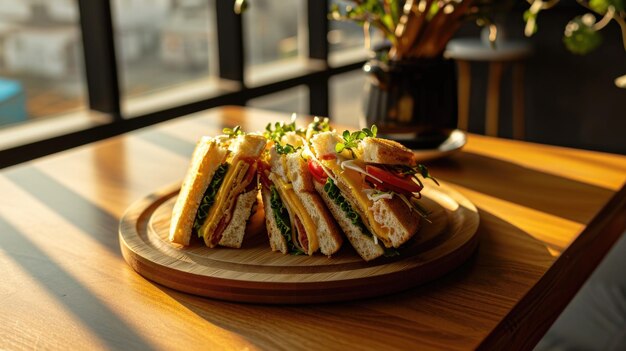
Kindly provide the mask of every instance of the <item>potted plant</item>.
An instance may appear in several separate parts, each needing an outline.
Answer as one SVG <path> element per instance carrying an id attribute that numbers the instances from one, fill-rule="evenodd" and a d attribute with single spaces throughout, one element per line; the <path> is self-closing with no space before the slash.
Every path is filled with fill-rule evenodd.
<path id="1" fill-rule="evenodd" d="M 491 32 L 490 39 L 495 40 L 496 27 L 490 21 L 491 15 L 512 5 L 512 1 L 468 0 L 449 1 L 415 0 L 398 1 L 390 0 L 353 0 L 332 6 L 329 16 L 334 20 L 353 21 L 362 25 L 367 37 L 372 26 L 385 35 L 388 46 L 383 48 L 374 48 L 375 55 L 365 64 L 364 69 L 368 77 L 365 101 L 364 125 L 376 124 L 381 134 L 400 141 L 412 148 L 434 148 L 441 144 L 457 126 L 457 91 L 455 63 L 445 58 L 443 54 L 449 41 L 465 21 L 474 20 L 480 25 L 487 26 Z"/>
<path id="2" fill-rule="evenodd" d="M 495 45 L 498 30 L 491 19 L 499 13 L 510 9 L 515 2 L 511 0 L 342 0 L 332 6 L 329 12 L 329 19 L 341 21 L 352 21 L 363 26 L 366 43 L 370 43 L 370 29 L 374 28 L 380 31 L 386 39 L 386 46 L 372 48 L 373 55 L 364 66 L 368 79 L 365 101 L 365 119 L 362 123 L 365 127 L 376 123 L 380 134 L 388 138 L 398 140 L 413 148 L 433 148 L 442 143 L 457 126 L 457 90 L 455 64 L 444 57 L 444 52 L 449 41 L 465 21 L 475 21 L 479 25 L 487 28 L 489 40 Z M 620 25 L 626 46 L 626 0 L 576 0 L 582 5 L 602 16 L 598 22 L 592 14 L 576 18 L 565 28 L 564 43 L 572 52 L 583 54 L 593 50 L 601 42 L 598 32 L 613 20 Z M 538 13 L 557 4 L 560 0 L 527 0 L 529 8 L 524 15 L 527 25 L 525 33 L 528 37 L 535 32 Z M 235 11 L 239 13 L 246 7 L 247 0 L 236 0 Z M 616 79 L 616 84 L 626 86 L 626 76 Z"/>

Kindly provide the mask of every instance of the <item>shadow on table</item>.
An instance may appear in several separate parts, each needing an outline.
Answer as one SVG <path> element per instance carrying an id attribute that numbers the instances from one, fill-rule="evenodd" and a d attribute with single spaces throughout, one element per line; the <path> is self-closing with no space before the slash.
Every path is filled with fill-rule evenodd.
<path id="1" fill-rule="evenodd" d="M 428 163 L 431 173 L 449 183 L 458 185 L 500 199 L 580 223 L 587 223 L 615 192 L 612 190 L 524 167 L 513 163 L 470 152 L 463 152 L 453 157 L 439 160 Z"/>
<path id="2" fill-rule="evenodd" d="M 112 310 L 85 286 L 57 263 L 33 242 L 0 216 L 0 247 L 4 254 L 15 263 L 40 287 L 46 292 L 45 298 L 49 298 L 66 311 L 87 330 L 92 333 L 102 345 L 110 349 L 119 349 L 123 347 L 127 349 L 148 350 L 155 349 L 154 345 L 144 338 L 134 327 L 118 316 L 117 312 Z M 24 332 L 22 325 L 13 337 L 13 341 L 18 341 L 17 345 L 29 347 L 27 340 L 33 340 L 33 345 L 49 349 L 53 344 L 45 345 L 46 341 L 40 339 L 37 333 Z M 27 311 L 44 323 L 53 323 L 52 318 L 46 316 L 48 311 L 42 309 L 39 301 L 33 301 L 33 310 Z M 67 330 L 69 334 L 61 337 L 61 341 L 73 341 L 71 333 L 75 333 L 79 330 Z M 76 345 L 69 344 L 60 346 L 70 349 L 76 348 Z M 18 295 L 22 287 L 14 287 Z M 47 340 L 52 344 L 60 340 Z M 9 285 L 2 288 L 9 289 Z"/>
<path id="3" fill-rule="evenodd" d="M 331 344 L 338 348 L 355 346 L 342 343 L 346 335 L 351 335 L 350 340 L 361 339 L 372 349 L 405 349 L 429 342 L 433 343 L 431 347 L 446 348 L 456 345 L 476 345 L 504 316 L 548 267 L 554 259 L 544 244 L 523 231 L 488 212 L 480 211 L 481 221 L 479 228 L 480 243 L 477 252 L 466 262 L 454 271 L 427 284 L 398 293 L 376 298 L 323 304 L 301 305 L 262 305 L 219 301 L 185 294 L 159 286 L 167 294 L 208 322 L 238 335 L 265 349 L 297 347 L 314 348 L 315 344 L 300 346 L 298 340 L 320 339 L 323 345 Z"/>

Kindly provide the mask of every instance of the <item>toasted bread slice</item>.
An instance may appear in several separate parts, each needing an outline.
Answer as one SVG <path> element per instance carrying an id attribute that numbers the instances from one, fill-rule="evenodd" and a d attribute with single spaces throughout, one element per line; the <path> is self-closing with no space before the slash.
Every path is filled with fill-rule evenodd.
<path id="1" fill-rule="evenodd" d="M 237 198 L 230 222 L 223 231 L 222 236 L 219 242 L 219 245 L 233 248 L 240 248 L 243 242 L 247 223 L 252 214 L 255 212 L 255 207 L 257 203 L 257 196 L 258 192 L 256 186 L 253 190 L 240 194 Z"/>
<path id="2" fill-rule="evenodd" d="M 173 209 L 172 218 L 170 228 L 169 240 L 176 243 L 184 245 L 189 245 L 193 225 L 197 211 L 203 196 L 217 168 L 224 160 L 227 153 L 227 149 L 221 146 L 215 139 L 208 137 L 202 137 L 197 144 L 192 156 L 191 162 L 181 187 L 181 189 Z"/>
<path id="3" fill-rule="evenodd" d="M 265 146 L 266 139 L 259 135 L 247 134 L 238 137 L 231 143 L 230 148 L 231 152 L 227 161 L 230 165 L 227 171 L 222 184 L 216 195 L 214 204 L 210 209 L 205 222 L 199 230 L 200 235 L 202 235 L 207 246 L 211 247 L 215 247 L 221 239 L 222 231 L 231 223 L 235 206 L 235 201 L 241 193 L 248 188 L 251 182 L 256 182 L 256 162 Z"/>
<path id="4" fill-rule="evenodd" d="M 267 232 L 270 244 L 272 251 L 279 251 L 284 254 L 288 254 L 288 247 L 287 243 L 285 239 L 281 233 L 276 223 L 273 211 L 271 207 L 271 194 L 270 189 L 263 186 L 261 190 L 263 206 L 265 211 L 265 215 Z"/>
<path id="5" fill-rule="evenodd" d="M 339 230 L 333 218 L 325 206 L 323 201 L 315 190 L 312 178 L 307 165 L 300 152 L 296 152 L 291 154 L 286 155 L 287 175 L 291 182 L 293 189 L 316 226 L 316 233 L 321 253 L 328 256 L 332 255 L 340 249 L 343 241 Z"/>
<path id="6" fill-rule="evenodd" d="M 315 181 L 314 187 L 334 217 L 355 250 L 365 261 L 370 261 L 384 254 L 384 250 L 379 244 L 375 243 L 374 238 L 365 233 L 348 218 L 344 212 L 328 195 L 323 188 L 324 186 L 316 182 Z"/>
<path id="7" fill-rule="evenodd" d="M 384 243 L 385 247 L 398 247 L 407 241 L 416 234 L 419 227 L 419 218 L 397 195 L 390 199 L 380 199 L 373 202 L 362 190 L 372 188 L 363 182 L 362 175 L 351 169 L 343 169 L 337 161 L 331 160 L 318 159 L 325 167 L 333 173 L 336 180 L 336 184 L 345 198 L 354 205 L 354 210 L 361 216 L 366 227 Z M 362 142 L 357 154 L 361 161 L 390 164 L 410 164 L 414 163 L 413 153 L 400 144 L 395 142 L 383 139 L 366 137 Z M 335 153 L 335 146 L 340 140 L 339 135 L 333 132 L 325 132 L 315 135 L 311 140 L 311 144 L 314 154 L 321 158 L 325 155 L 332 154 L 337 155 L 339 162 L 346 159 Z"/>
<path id="8" fill-rule="evenodd" d="M 258 159 L 261 153 L 264 149 L 267 141 L 262 135 L 254 134 L 246 134 L 237 137 L 230 147 L 234 159 L 251 158 Z"/>
<path id="9" fill-rule="evenodd" d="M 325 255 L 330 256 L 339 250 L 343 241 L 341 234 L 333 218 L 324 205 L 323 201 L 314 189 L 311 176 L 307 165 L 307 161 L 303 158 L 301 150 L 285 155 L 278 154 L 276 148 L 272 147 L 269 152 L 269 161 L 271 168 L 272 178 L 283 201 L 289 212 L 300 235 L 305 231 L 309 245 L 307 254 L 311 255 L 318 249 Z M 282 141 L 296 147 L 304 145 L 305 141 L 302 137 L 289 133 L 283 137 Z"/>
<path id="10" fill-rule="evenodd" d="M 311 145 L 317 156 L 317 157 L 321 157 L 325 155 L 331 154 L 335 154 L 335 145 L 342 140 L 340 136 L 335 132 L 333 131 L 326 132 L 322 132 L 313 136 L 310 140 Z"/>
<path id="11" fill-rule="evenodd" d="M 366 163 L 373 163 L 391 165 L 407 165 L 411 166 L 415 165 L 415 157 L 413 152 L 398 142 L 381 138 L 365 137 L 360 144 L 360 159 Z"/>
<path id="12" fill-rule="evenodd" d="M 370 209 L 374 219 L 386 232 L 386 240 L 384 240 L 385 246 L 390 247 L 398 248 L 416 234 L 419 228 L 420 216 L 405 205 L 405 203 L 396 196 L 391 199 L 381 199 L 374 201 Z"/>

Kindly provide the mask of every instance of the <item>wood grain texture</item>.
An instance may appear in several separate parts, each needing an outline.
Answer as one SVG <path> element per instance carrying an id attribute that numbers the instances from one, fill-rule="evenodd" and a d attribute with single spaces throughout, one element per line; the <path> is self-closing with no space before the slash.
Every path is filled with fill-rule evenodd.
<path id="1" fill-rule="evenodd" d="M 476 234 L 479 219 L 476 207 L 460 194 L 443 184 L 440 188 L 429 187 L 422 191 L 422 205 L 430 211 L 429 222 L 423 221 L 418 235 L 400 250 L 400 256 L 364 262 L 348 244 L 331 258 L 322 255 L 304 256 L 284 255 L 270 250 L 266 232 L 262 205 L 248 223 L 244 244 L 241 249 L 219 248 L 210 249 L 199 240 L 186 247 L 169 242 L 168 238 L 172 209 L 178 191 L 166 188 L 151 195 L 131 207 L 121 220 L 119 233 L 121 250 L 127 262 L 139 273 L 149 279 L 174 289 L 203 296 L 232 301 L 277 304 L 295 304 L 329 302 L 362 299 L 400 291 L 438 277 L 459 266 L 471 255 L 478 243 Z"/>
<path id="2" fill-rule="evenodd" d="M 305 305 L 265 305 L 232 303 L 195 296 L 152 283 L 130 268 L 119 251 L 118 222 L 132 203 L 170 184 L 178 183 L 185 173 L 194 143 L 201 135 L 218 133 L 225 126 L 243 125 L 247 130 L 263 129 L 269 121 L 290 117 L 286 114 L 226 106 L 2 170 L 0 174 L 0 338 L 0 349 L 98 349 L 189 350 L 195 349 L 264 350 L 332 349 L 391 350 L 529 349 L 544 332 L 622 232 L 626 224 L 623 186 L 626 180 L 626 157 L 622 156 L 471 135 L 462 151 L 449 158 L 428 163 L 429 170 L 476 205 L 480 214 L 479 247 L 475 255 L 457 269 L 425 285 L 382 297 L 336 303 Z"/>

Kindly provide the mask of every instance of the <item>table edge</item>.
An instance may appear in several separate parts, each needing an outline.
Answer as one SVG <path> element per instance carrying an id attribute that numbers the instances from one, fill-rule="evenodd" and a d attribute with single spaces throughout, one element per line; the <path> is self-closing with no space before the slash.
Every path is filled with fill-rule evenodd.
<path id="1" fill-rule="evenodd" d="M 621 189 L 613 195 L 581 233 L 557 259 L 538 281 L 518 302 L 479 345 L 477 350 L 490 350 L 497 349 L 520 350 L 532 349 L 543 336 L 587 280 L 611 248 L 623 234 L 626 229 L 626 184 L 623 184 Z"/>

